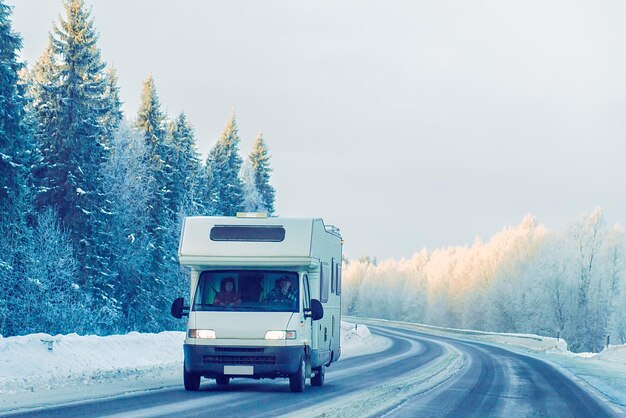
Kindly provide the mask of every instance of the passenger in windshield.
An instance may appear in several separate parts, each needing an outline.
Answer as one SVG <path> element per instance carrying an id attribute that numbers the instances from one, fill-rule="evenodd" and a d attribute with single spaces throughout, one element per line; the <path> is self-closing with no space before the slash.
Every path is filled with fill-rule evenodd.
<path id="1" fill-rule="evenodd" d="M 242 301 L 239 293 L 235 291 L 235 282 L 233 277 L 227 277 L 221 281 L 220 290 L 215 297 L 213 303 L 215 305 L 229 307 L 240 304 Z"/>
<path id="2" fill-rule="evenodd" d="M 292 303 L 296 301 L 296 294 L 292 288 L 292 284 L 288 276 L 281 276 L 276 283 L 276 287 L 269 292 L 264 299 L 264 302 L 271 303 Z"/>

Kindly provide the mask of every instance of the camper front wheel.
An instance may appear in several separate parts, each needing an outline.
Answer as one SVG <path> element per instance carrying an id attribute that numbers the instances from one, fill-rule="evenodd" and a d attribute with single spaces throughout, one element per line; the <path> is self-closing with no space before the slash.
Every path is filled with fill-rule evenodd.
<path id="1" fill-rule="evenodd" d="M 184 386 L 187 391 L 198 391 L 199 389 L 201 376 L 199 374 L 191 373 L 187 371 L 184 365 L 183 366 Z"/>
<path id="2" fill-rule="evenodd" d="M 301 362 L 297 372 L 289 376 L 289 379 L 291 392 L 303 392 L 305 388 L 306 378 L 306 369 L 305 358 L 303 355 Z"/>

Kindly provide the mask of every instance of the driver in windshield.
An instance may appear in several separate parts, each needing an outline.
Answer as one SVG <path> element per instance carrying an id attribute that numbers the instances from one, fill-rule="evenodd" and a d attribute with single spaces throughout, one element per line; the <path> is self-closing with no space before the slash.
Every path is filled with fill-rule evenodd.
<path id="1" fill-rule="evenodd" d="M 296 294 L 292 288 L 292 284 L 290 280 L 287 276 L 281 276 L 277 282 L 276 287 L 269 292 L 264 299 L 264 302 L 273 303 L 292 303 L 296 301 Z"/>
<path id="2" fill-rule="evenodd" d="M 215 297 L 213 303 L 214 305 L 231 307 L 231 306 L 239 304 L 242 302 L 241 298 L 238 292 L 235 291 L 235 283 L 234 278 L 228 277 L 223 279 L 221 283 L 220 290 Z"/>

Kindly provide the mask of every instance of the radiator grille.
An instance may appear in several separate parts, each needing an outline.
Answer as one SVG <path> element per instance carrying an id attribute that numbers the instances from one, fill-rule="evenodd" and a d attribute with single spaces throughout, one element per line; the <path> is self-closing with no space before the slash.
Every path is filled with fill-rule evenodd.
<path id="1" fill-rule="evenodd" d="M 264 348 L 239 347 L 215 347 L 215 351 L 218 352 L 243 352 L 250 353 L 248 352 L 260 353 L 264 352 Z"/>
<path id="2" fill-rule="evenodd" d="M 233 356 L 211 355 L 205 355 L 203 359 L 204 363 L 208 363 L 224 365 L 272 365 L 276 364 L 276 356 Z"/>

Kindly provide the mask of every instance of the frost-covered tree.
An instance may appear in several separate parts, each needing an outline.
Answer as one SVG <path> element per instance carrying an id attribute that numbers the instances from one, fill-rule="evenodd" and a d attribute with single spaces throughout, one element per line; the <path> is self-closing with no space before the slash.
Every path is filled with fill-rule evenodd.
<path id="1" fill-rule="evenodd" d="M 607 247 L 605 251 L 607 284 L 606 288 L 608 309 L 608 317 L 607 332 L 611 340 L 615 344 L 626 344 L 626 278 L 624 274 L 626 263 L 626 254 L 624 244 L 624 232 L 620 226 L 615 226 L 609 233 L 607 239 Z"/>
<path id="2" fill-rule="evenodd" d="M 198 177 L 198 183 L 194 194 L 198 204 L 198 209 L 197 213 L 200 215 L 207 216 L 216 215 L 213 205 L 211 183 L 212 185 L 212 177 L 211 168 L 209 164 L 208 156 L 206 162 L 201 165 Z"/>
<path id="3" fill-rule="evenodd" d="M 104 93 L 104 97 L 107 102 L 106 111 L 103 116 L 101 122 L 105 130 L 104 136 L 102 139 L 103 144 L 108 144 L 112 139 L 121 123 L 123 119 L 123 113 L 121 109 L 122 103 L 119 94 L 120 89 L 118 83 L 117 73 L 114 67 L 108 67 L 105 72 L 106 88 Z"/>
<path id="4" fill-rule="evenodd" d="M 351 314 L 420 321 L 435 325 L 509 332 L 533 333 L 564 338 L 573 351 L 599 351 L 605 346 L 607 334 L 615 344 L 626 340 L 626 307 L 624 267 L 624 238 L 620 228 L 607 229 L 600 209 L 582 216 L 567 232 L 551 232 L 527 215 L 519 226 L 505 228 L 485 243 L 478 240 L 470 247 L 453 247 L 420 252 L 410 260 L 388 261 L 373 265 L 367 259 L 350 262 L 344 272 L 344 309 Z"/>
<path id="5" fill-rule="evenodd" d="M 68 231 L 80 266 L 81 284 L 94 292 L 96 303 L 105 304 L 106 288 L 111 280 L 109 264 L 112 255 L 107 245 L 109 240 L 104 234 L 105 226 L 110 220 L 111 215 L 102 185 L 101 167 L 107 156 L 106 150 L 101 141 L 107 132 L 101 123 L 107 112 L 109 103 L 106 99 L 107 86 L 103 63 L 96 43 L 98 38 L 90 13 L 84 6 L 82 0 L 71 0 L 65 3 L 65 16 L 53 29 L 49 45 L 34 71 L 33 79 L 36 84 L 32 90 L 36 95 L 32 105 L 37 124 L 36 135 L 43 159 L 37 170 L 38 188 L 36 203 L 39 210 L 50 207 L 57 211 L 62 227 Z"/>
<path id="6" fill-rule="evenodd" d="M 114 299 L 116 308 L 119 314 L 115 328 L 115 332 L 126 332 L 134 329 L 135 325 L 145 319 L 142 315 L 146 305 L 146 291 L 144 278 L 149 270 L 151 260 L 149 248 L 150 236 L 146 233 L 148 220 L 145 215 L 153 188 L 149 168 L 146 164 L 147 148 L 142 133 L 122 122 L 110 142 L 111 154 L 103 168 L 107 193 L 107 199 L 111 201 L 111 209 L 114 214 L 113 220 L 109 226 L 112 247 L 116 256 L 111 266 L 116 273 L 116 280 L 110 290 L 110 297 Z"/>
<path id="7" fill-rule="evenodd" d="M 7 222 L 10 217 L 17 216 L 14 212 L 16 202 L 22 199 L 24 195 L 28 194 L 28 186 L 27 179 L 29 167 L 27 165 L 27 154 L 29 150 L 27 133 L 24 123 L 24 88 L 18 81 L 18 73 L 23 65 L 17 61 L 17 55 L 22 45 L 20 36 L 12 30 L 10 15 L 10 7 L 0 0 L 0 174 L 0 209 L 1 221 Z"/>
<path id="8" fill-rule="evenodd" d="M 50 38 L 48 44 L 28 75 L 28 95 L 29 101 L 28 105 L 29 113 L 32 118 L 33 134 L 40 149 L 44 148 L 46 153 L 53 145 L 52 138 L 56 135 L 55 130 L 55 122 L 60 106 L 60 101 L 61 97 L 58 88 L 57 66 L 54 47 Z M 44 164 L 42 160 L 39 165 L 32 168 L 37 178 L 43 177 Z"/>
<path id="9" fill-rule="evenodd" d="M 197 195 L 201 167 L 199 155 L 197 151 L 195 138 L 193 129 L 185 115 L 182 111 L 177 118 L 170 123 L 168 133 L 172 148 L 172 190 L 170 202 L 171 209 L 174 213 L 179 214 L 188 215 L 202 213 L 202 203 Z"/>
<path id="10" fill-rule="evenodd" d="M 254 178 L 254 183 L 260 196 L 264 211 L 271 215 L 274 213 L 274 209 L 275 189 L 269 182 L 272 169 L 270 168 L 269 161 L 270 160 L 269 151 L 265 143 L 262 132 L 257 135 L 251 154 L 248 156 L 253 170 Z"/>
<path id="11" fill-rule="evenodd" d="M 24 80 L 19 76 L 25 72 L 22 64 L 18 62 L 17 55 L 21 47 L 21 37 L 12 30 L 10 7 L 0 0 L 0 334 L 11 335 L 20 331 L 20 324 L 12 322 L 14 308 L 22 302 L 20 296 L 16 291 L 16 284 L 21 280 L 28 254 L 23 250 L 29 239 L 29 229 L 28 222 L 33 213 L 30 168 L 33 162 L 34 149 L 25 108 L 27 104 Z"/>
<path id="12" fill-rule="evenodd" d="M 244 198 L 243 207 L 245 212 L 265 212 L 266 210 L 262 202 L 261 197 L 254 181 L 254 173 L 250 161 L 248 160 L 243 163 L 241 171 L 241 177 L 243 186 Z"/>
<path id="13" fill-rule="evenodd" d="M 240 141 L 234 111 L 229 118 L 225 127 L 220 137 L 208 155 L 206 165 L 210 171 L 210 182 L 209 187 L 211 195 L 211 199 L 215 213 L 220 215 L 233 216 L 239 211 L 243 209 L 243 202 L 244 198 L 243 185 L 239 175 L 241 168 L 242 160 L 239 154 L 239 143 Z"/>
<path id="14" fill-rule="evenodd" d="M 149 247 L 152 252 L 152 266 L 150 271 L 155 274 L 162 270 L 168 251 L 168 232 L 163 223 L 173 219 L 173 212 L 170 205 L 172 180 L 171 175 L 171 167 L 167 165 L 171 149 L 167 140 L 165 128 L 166 117 L 161 108 L 153 78 L 150 74 L 143 85 L 141 96 L 141 102 L 136 121 L 136 126 L 143 136 L 147 149 L 147 158 L 146 163 L 149 168 L 150 181 L 153 187 L 150 199 L 148 203 L 148 221 L 146 229 L 150 237 Z"/>
<path id="15" fill-rule="evenodd" d="M 136 122 L 136 126 L 143 136 L 147 149 L 147 165 L 152 189 L 148 203 L 146 230 L 148 238 L 147 248 L 150 252 L 150 262 L 143 278 L 142 284 L 143 300 L 149 302 L 144 308 L 144 319 L 137 324 L 143 331 L 153 331 L 172 326 L 173 322 L 167 313 L 172 300 L 174 290 L 183 279 L 176 257 L 180 221 L 175 192 L 179 186 L 175 181 L 175 152 L 171 137 L 167 135 L 166 127 L 167 123 L 166 117 L 161 109 L 153 78 L 150 75 L 144 83 L 141 98 L 141 102 Z"/>
<path id="16" fill-rule="evenodd" d="M 576 275 L 576 311 L 574 315 L 574 327 L 582 333 L 580 337 L 575 343 L 574 349 L 597 351 L 602 344 L 603 332 L 598 326 L 596 314 L 593 304 L 598 302 L 593 297 L 593 286 L 600 278 L 597 273 L 597 265 L 599 253 L 602 246 L 606 230 L 606 225 L 600 209 L 596 208 L 590 215 L 585 214 L 571 227 L 571 237 L 572 249 L 575 255 L 575 265 L 578 271 Z"/>
<path id="17" fill-rule="evenodd" d="M 82 333 L 92 330 L 93 319 L 98 318 L 98 312 L 93 311 L 89 298 L 89 292 L 85 292 L 77 282 L 79 268 L 69 237 L 61 227 L 53 210 L 49 208 L 38 215 L 36 225 L 32 232 L 31 239 L 26 250 L 29 255 L 29 259 L 18 286 L 22 301 L 21 305 L 14 314 L 21 322 L 21 333 L 47 332 L 52 334 L 77 332 Z"/>
<path id="18" fill-rule="evenodd" d="M 157 94 L 153 77 L 150 73 L 143 84 L 141 95 L 141 102 L 136 121 L 136 126 L 143 135 L 149 150 L 150 154 L 158 154 L 165 143 L 165 129 L 166 117 L 161 108 L 160 101 Z"/>

